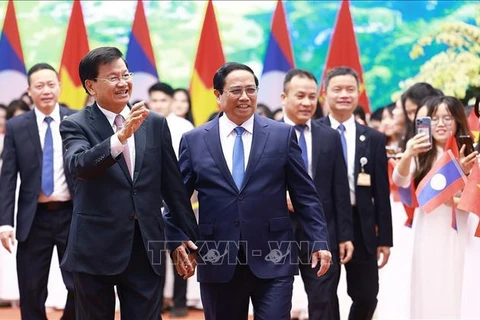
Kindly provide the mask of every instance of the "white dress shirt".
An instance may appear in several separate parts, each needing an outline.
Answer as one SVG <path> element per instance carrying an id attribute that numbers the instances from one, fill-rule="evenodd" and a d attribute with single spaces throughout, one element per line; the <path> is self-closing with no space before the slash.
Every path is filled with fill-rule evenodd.
<path id="1" fill-rule="evenodd" d="M 229 119 L 225 113 L 219 118 L 219 132 L 222 150 L 230 173 L 232 173 L 233 163 L 233 153 L 234 143 L 237 135 L 235 129 L 238 125 L 233 122 Z M 247 166 L 251 148 L 253 134 L 254 114 L 250 118 L 241 125 L 245 130 L 243 133 L 242 137 L 244 149 L 244 157 L 245 171 Z"/>
<path id="2" fill-rule="evenodd" d="M 59 129 L 60 121 L 62 120 L 60 117 L 60 108 L 57 103 L 52 112 L 49 116 L 53 119 L 50 124 L 53 141 L 53 149 L 54 155 L 53 159 L 54 163 L 54 188 L 53 192 L 50 196 L 46 196 L 41 190 L 38 201 L 41 203 L 55 201 L 67 201 L 71 199 L 71 196 L 68 187 L 64 171 L 63 152 L 62 140 Z M 40 141 L 42 150 L 43 150 L 45 137 L 48 126 L 47 122 L 45 120 L 46 115 L 37 108 L 35 106 L 34 111 L 36 118 Z"/>
<path id="3" fill-rule="evenodd" d="M 183 134 L 193 129 L 194 127 L 192 123 L 184 118 L 178 116 L 173 113 L 170 113 L 167 118 L 166 118 L 171 135 L 172 145 L 177 158 L 178 160 L 179 154 L 179 148 L 181 139 Z"/>
<path id="4" fill-rule="evenodd" d="M 304 131 L 304 135 L 306 142 L 307 150 L 308 166 L 307 170 L 310 177 L 313 177 L 312 170 L 312 142 L 311 125 L 311 121 L 310 119 L 305 123 L 306 127 Z M 285 113 L 284 115 L 284 122 L 287 124 L 294 126 L 296 125 L 292 120 L 291 121 Z M 300 137 L 301 132 L 299 130 L 295 129 L 297 139 L 298 142 Z"/>
<path id="5" fill-rule="evenodd" d="M 125 145 L 121 143 L 116 134 L 117 127 L 114 122 L 117 114 L 103 108 L 97 104 L 101 112 L 104 114 L 112 128 L 114 133 L 111 137 L 110 143 L 111 149 L 110 147 L 112 157 L 115 158 L 117 157 L 124 151 Z M 135 168 L 135 144 L 134 133 L 129 139 L 128 137 L 127 141 L 130 155 L 132 172 L 134 172 Z M 123 110 L 120 113 L 124 118 L 125 121 L 130 112 L 129 106 L 125 106 Z"/>
<path id="6" fill-rule="evenodd" d="M 355 190 L 356 183 L 354 178 L 355 162 L 356 138 L 356 123 L 353 114 L 349 119 L 343 122 L 345 129 L 345 136 L 347 144 L 347 158 L 348 180 L 349 184 L 351 205 L 356 205 L 356 201 Z M 330 123 L 332 128 L 338 131 L 338 126 L 341 124 L 329 114 Z"/>

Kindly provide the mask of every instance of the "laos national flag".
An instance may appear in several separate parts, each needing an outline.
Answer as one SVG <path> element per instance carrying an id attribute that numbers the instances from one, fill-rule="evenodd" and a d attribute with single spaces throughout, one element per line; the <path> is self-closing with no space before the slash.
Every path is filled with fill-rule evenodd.
<path id="1" fill-rule="evenodd" d="M 416 193 L 419 206 L 423 209 L 425 213 L 429 213 L 452 198 L 452 197 L 466 185 L 466 178 L 456 159 L 450 150 L 447 150 L 435 164 L 426 176 L 422 179 L 417 188 Z"/>
<path id="2" fill-rule="evenodd" d="M 259 89 L 258 102 L 265 104 L 273 111 L 281 107 L 281 94 L 283 91 L 283 82 L 286 74 L 290 69 L 294 68 L 294 61 L 286 19 L 285 11 L 281 0 L 278 0 L 276 8 L 273 17 L 271 32 L 269 38 L 268 45 L 264 60 L 262 76 L 259 85 Z"/>
<path id="3" fill-rule="evenodd" d="M 26 91 L 28 86 L 27 82 L 26 71 L 21 44 L 18 29 L 13 0 L 8 1 L 3 28 L 0 37 L 0 89 L 0 103 L 8 104 L 15 99 L 19 99 L 22 93 Z"/>
<path id="4" fill-rule="evenodd" d="M 131 98 L 131 102 L 134 102 L 138 100 L 148 100 L 148 90 L 150 86 L 158 82 L 158 75 L 148 26 L 142 0 L 138 0 L 126 55 L 126 59 L 129 65 L 129 71 L 134 73 L 133 78 L 134 84 Z"/>

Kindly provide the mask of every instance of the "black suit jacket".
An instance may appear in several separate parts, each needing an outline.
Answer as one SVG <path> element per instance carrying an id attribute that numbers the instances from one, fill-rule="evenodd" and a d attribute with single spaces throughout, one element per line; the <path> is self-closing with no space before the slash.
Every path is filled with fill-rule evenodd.
<path id="1" fill-rule="evenodd" d="M 312 147 L 312 178 L 322 203 L 328 228 L 329 238 L 329 246 L 331 251 L 338 251 L 338 243 L 345 241 L 353 241 L 353 233 L 352 210 L 349 201 L 344 201 L 350 197 L 349 191 L 347 171 L 342 151 L 342 147 L 339 135 L 337 131 L 317 121 L 312 120 L 311 125 Z M 296 215 L 292 213 L 291 217 L 294 225 L 299 226 Z"/>
<path id="2" fill-rule="evenodd" d="M 315 185 L 323 205 L 329 231 L 331 250 L 338 250 L 338 243 L 345 241 L 353 241 L 353 231 L 352 210 L 349 201 L 345 201 L 350 197 L 349 191 L 347 171 L 343 155 L 342 146 L 338 132 L 327 126 L 316 121 L 311 121 L 312 147 L 312 174 Z"/>
<path id="3" fill-rule="evenodd" d="M 365 172 L 371 175 L 371 187 L 360 186 L 356 185 L 355 189 L 356 199 L 356 205 L 360 219 L 360 226 L 355 225 L 354 228 L 360 228 L 365 248 L 370 254 L 375 254 L 377 246 L 393 246 L 392 233 L 392 226 L 389 185 L 387 167 L 387 160 L 385 148 L 385 137 L 377 131 L 371 128 L 356 123 L 356 139 L 354 181 L 356 182 L 361 169 L 360 158 L 365 157 L 368 161 L 364 168 Z M 331 127 L 330 118 L 326 117 L 319 120 L 319 122 Z"/>
<path id="4" fill-rule="evenodd" d="M 66 270 L 98 275 L 112 275 L 121 273 L 129 264 L 137 216 L 144 246 L 149 255 L 150 264 L 157 274 L 161 273 L 161 256 L 160 251 L 164 245 L 164 224 L 161 210 L 163 198 L 171 210 L 174 223 L 194 242 L 197 236 L 197 226 L 187 193 L 180 174 L 176 157 L 171 142 L 170 132 L 165 118 L 153 113 L 149 114 L 134 135 L 136 153 L 133 180 L 131 177 L 122 154 L 115 159 L 111 156 L 110 139 L 114 132 L 109 122 L 97 105 L 93 104 L 62 121 L 60 129 L 65 149 L 65 162 L 74 179 L 74 206 L 71 227 L 67 246 L 62 265 Z"/>
<path id="5" fill-rule="evenodd" d="M 15 195 L 17 183 L 17 174 L 20 173 L 21 181 L 18 202 L 18 206 L 16 236 L 19 242 L 25 241 L 29 234 L 32 226 L 37 208 L 38 199 L 41 191 L 41 183 L 43 154 L 38 129 L 35 112 L 32 110 L 24 114 L 13 118 L 7 121 L 3 155 L 3 164 L 0 176 L 0 225 L 9 225 L 14 226 Z M 76 111 L 60 106 L 60 120 L 65 117 L 74 113 Z M 71 195 L 73 188 L 73 184 L 71 176 L 67 170 L 65 170 L 66 179 Z"/>

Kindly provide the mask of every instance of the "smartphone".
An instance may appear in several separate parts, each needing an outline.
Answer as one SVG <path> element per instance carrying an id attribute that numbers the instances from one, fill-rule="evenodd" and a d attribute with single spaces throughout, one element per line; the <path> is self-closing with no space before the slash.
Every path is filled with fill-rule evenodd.
<path id="1" fill-rule="evenodd" d="M 465 150 L 464 155 L 467 156 L 473 152 L 474 152 L 474 149 L 473 140 L 470 135 L 460 135 L 459 138 L 460 145 L 457 147 L 461 148 L 464 144 L 466 146 Z"/>
<path id="2" fill-rule="evenodd" d="M 431 124 L 431 118 L 429 117 L 420 117 L 422 118 L 417 118 L 415 122 L 415 130 L 416 134 L 422 133 L 427 134 L 429 143 L 432 144 Z"/>

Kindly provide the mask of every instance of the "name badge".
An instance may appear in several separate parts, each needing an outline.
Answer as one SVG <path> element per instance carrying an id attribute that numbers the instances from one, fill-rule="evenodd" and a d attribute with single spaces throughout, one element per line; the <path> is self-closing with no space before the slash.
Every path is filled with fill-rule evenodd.
<path id="1" fill-rule="evenodd" d="M 357 185 L 360 186 L 367 186 L 367 187 L 371 186 L 371 178 L 370 174 L 369 174 L 362 172 L 358 174 Z"/>
<path id="2" fill-rule="evenodd" d="M 363 186 L 367 187 L 371 186 L 371 178 L 370 174 L 365 173 L 364 166 L 368 163 L 368 159 L 366 157 L 362 157 L 360 160 L 361 167 L 361 171 L 358 176 L 357 182 L 357 186 Z"/>

